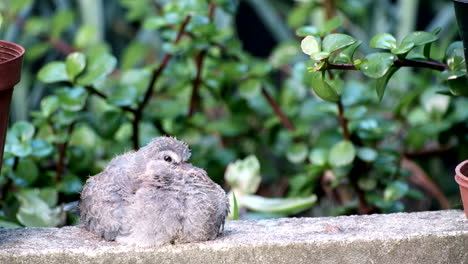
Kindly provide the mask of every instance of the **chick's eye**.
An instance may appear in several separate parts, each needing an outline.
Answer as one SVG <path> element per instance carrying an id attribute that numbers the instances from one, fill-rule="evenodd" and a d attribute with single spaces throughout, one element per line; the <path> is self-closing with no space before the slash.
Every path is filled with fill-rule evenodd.
<path id="1" fill-rule="evenodd" d="M 172 158 L 170 156 L 166 155 L 163 157 L 164 161 L 171 163 L 172 162 Z"/>

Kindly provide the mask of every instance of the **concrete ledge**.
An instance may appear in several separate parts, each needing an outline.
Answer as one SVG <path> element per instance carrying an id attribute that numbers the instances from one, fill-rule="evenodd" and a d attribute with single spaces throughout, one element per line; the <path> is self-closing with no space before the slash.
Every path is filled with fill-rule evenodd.
<path id="1" fill-rule="evenodd" d="M 123 246 L 97 239 L 81 227 L 45 228 L 0 229 L 0 263 L 45 263 L 49 264 L 80 263 L 299 263 L 430 263 L 468 263 L 468 221 L 462 211 L 448 210 L 443 211 L 362 216 L 350 216 L 319 218 L 289 218 L 253 221 L 228 221 L 223 236 L 213 241 L 155 248 L 140 248 Z"/>

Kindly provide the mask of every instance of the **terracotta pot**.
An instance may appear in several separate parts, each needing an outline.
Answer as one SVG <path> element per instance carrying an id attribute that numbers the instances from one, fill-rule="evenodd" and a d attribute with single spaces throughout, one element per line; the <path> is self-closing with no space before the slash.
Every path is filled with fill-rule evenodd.
<path id="1" fill-rule="evenodd" d="M 24 48 L 16 44 L 9 42 L 0 40 L 0 173 L 2 168 L 4 146 L 8 122 L 11 98 L 13 92 L 13 88 L 20 80 L 22 61 L 25 50 Z"/>
<path id="2" fill-rule="evenodd" d="M 456 167 L 455 171 L 456 173 L 455 180 L 459 185 L 461 196 L 465 214 L 468 219 L 468 160 L 465 160 Z"/>

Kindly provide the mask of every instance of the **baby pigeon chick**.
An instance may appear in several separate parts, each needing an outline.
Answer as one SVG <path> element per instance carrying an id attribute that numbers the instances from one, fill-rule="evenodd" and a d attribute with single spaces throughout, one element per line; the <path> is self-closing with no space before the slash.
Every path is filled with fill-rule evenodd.
<path id="1" fill-rule="evenodd" d="M 119 243 L 145 246 L 210 240 L 216 238 L 222 231 L 229 208 L 227 197 L 223 189 L 209 178 L 204 170 L 193 166 L 187 162 L 191 154 L 186 144 L 171 137 L 157 137 L 146 146 L 135 152 L 128 153 L 118 156 L 112 160 L 104 171 L 88 179 L 81 194 L 80 208 L 80 218 L 86 229 L 107 240 L 114 240 Z"/>

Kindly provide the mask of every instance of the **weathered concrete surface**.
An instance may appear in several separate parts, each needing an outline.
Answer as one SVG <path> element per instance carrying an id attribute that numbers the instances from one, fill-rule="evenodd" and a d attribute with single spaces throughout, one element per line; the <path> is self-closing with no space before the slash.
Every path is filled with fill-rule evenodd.
<path id="1" fill-rule="evenodd" d="M 462 211 L 450 210 L 444 211 L 413 213 L 402 213 L 386 215 L 352 216 L 321 218 L 290 218 L 254 221 L 228 221 L 223 236 L 213 241 L 180 245 L 172 245 L 156 248 L 140 248 L 118 245 L 114 243 L 101 241 L 80 227 L 48 228 L 32 228 L 0 230 L 0 263 L 44 263 L 48 264 L 81 263 L 296 263 L 345 263 L 400 263 L 437 263 L 464 264 L 468 263 L 468 221 Z"/>

